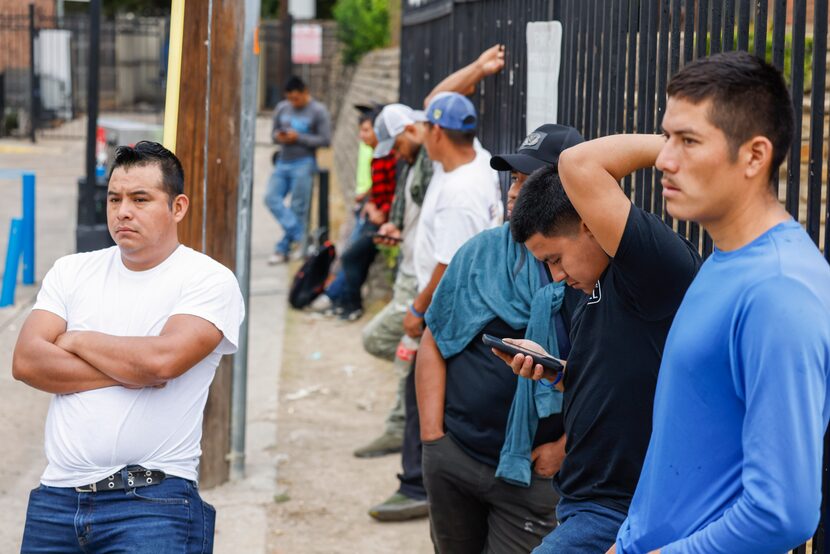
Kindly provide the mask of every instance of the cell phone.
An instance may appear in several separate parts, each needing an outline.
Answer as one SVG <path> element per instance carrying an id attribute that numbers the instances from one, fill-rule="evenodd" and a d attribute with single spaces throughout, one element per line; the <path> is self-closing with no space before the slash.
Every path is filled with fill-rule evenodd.
<path id="1" fill-rule="evenodd" d="M 498 350 L 512 355 L 521 354 L 532 357 L 534 364 L 540 364 L 545 368 L 544 377 L 553 380 L 565 367 L 563 361 L 557 358 L 550 356 L 546 356 L 510 343 L 506 343 L 503 339 L 487 334 L 483 334 L 482 341 L 487 345 Z"/>
<path id="2" fill-rule="evenodd" d="M 398 243 L 402 241 L 403 240 L 399 237 L 394 237 L 392 236 L 379 233 L 374 233 L 374 237 L 376 238 Z"/>

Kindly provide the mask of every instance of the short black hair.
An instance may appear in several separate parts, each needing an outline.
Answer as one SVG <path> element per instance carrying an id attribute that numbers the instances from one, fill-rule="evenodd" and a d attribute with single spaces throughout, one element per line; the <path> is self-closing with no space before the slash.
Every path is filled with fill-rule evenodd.
<path id="1" fill-rule="evenodd" d="M 184 192 L 184 173 L 181 163 L 174 154 L 159 143 L 148 141 L 141 141 L 132 146 L 119 146 L 116 150 L 114 161 L 110 174 L 117 168 L 128 169 L 132 167 L 141 167 L 151 165 L 158 165 L 162 175 L 162 185 L 169 198 L 169 203 L 172 207 L 173 199 Z"/>
<path id="2" fill-rule="evenodd" d="M 450 142 L 456 146 L 469 146 L 473 145 L 476 137 L 476 131 L 463 131 L 444 128 L 439 126 Z M 431 127 L 437 124 L 427 121 L 427 125 Z"/>
<path id="3" fill-rule="evenodd" d="M 383 106 L 378 107 L 370 109 L 369 110 L 361 111 L 358 117 L 358 124 L 361 125 L 365 122 L 369 121 L 373 125 Z"/>
<path id="4" fill-rule="evenodd" d="M 711 99 L 711 108 L 708 115 L 710 123 L 723 132 L 730 147 L 732 159 L 736 158 L 739 147 L 754 136 L 764 136 L 772 143 L 773 151 L 769 177 L 772 181 L 787 154 L 793 138 L 794 115 L 791 97 L 780 71 L 760 58 L 743 51 L 730 51 L 699 59 L 685 67 L 672 78 L 667 88 L 668 96 L 697 104 Z"/>
<path id="5" fill-rule="evenodd" d="M 308 89 L 305 83 L 299 76 L 291 76 L 286 82 L 284 88 L 284 92 L 304 92 Z"/>
<path id="6" fill-rule="evenodd" d="M 566 195 L 556 168 L 549 165 L 537 170 L 529 176 L 522 187 L 512 212 L 509 224 L 514 241 L 524 244 L 529 238 L 538 233 L 546 237 L 569 235 L 573 233 L 580 222 L 581 218 Z"/>

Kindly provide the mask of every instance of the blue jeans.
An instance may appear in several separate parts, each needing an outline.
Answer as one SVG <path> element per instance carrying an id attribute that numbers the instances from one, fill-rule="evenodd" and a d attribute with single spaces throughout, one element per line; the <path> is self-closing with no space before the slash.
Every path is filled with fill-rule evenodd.
<path id="1" fill-rule="evenodd" d="M 565 554 L 570 553 L 591 554 L 605 554 L 615 541 L 617 533 L 627 514 L 593 502 L 581 501 L 570 501 L 564 498 L 559 501 L 556 512 L 559 524 L 556 529 L 546 536 L 538 547 L 533 550 L 533 554 Z"/>
<path id="2" fill-rule="evenodd" d="M 198 553 L 209 553 L 213 551 L 215 512 L 213 507 L 202 501 L 195 484 L 185 479 L 169 477 L 159 484 L 135 489 L 79 493 L 72 488 L 40 486 L 30 493 L 21 553 L 117 553 L 128 552 L 137 554 Z"/>
<path id="3" fill-rule="evenodd" d="M 268 183 L 265 199 L 265 203 L 284 230 L 284 237 L 276 244 L 275 251 L 287 255 L 292 244 L 303 241 L 311 198 L 313 175 L 316 170 L 315 158 L 307 157 L 289 161 L 278 161 Z M 291 197 L 290 206 L 286 206 L 284 200 L 290 193 Z"/>
<path id="4" fill-rule="evenodd" d="M 346 284 L 346 275 L 342 267 L 335 276 L 334 280 L 328 285 L 324 292 L 333 302 L 339 302 Z M 360 216 L 360 209 L 356 209 L 354 214 L 355 220 L 353 229 L 346 243 L 346 249 L 360 238 L 364 226 L 368 221 Z M 362 209 L 363 204 L 359 205 Z"/>

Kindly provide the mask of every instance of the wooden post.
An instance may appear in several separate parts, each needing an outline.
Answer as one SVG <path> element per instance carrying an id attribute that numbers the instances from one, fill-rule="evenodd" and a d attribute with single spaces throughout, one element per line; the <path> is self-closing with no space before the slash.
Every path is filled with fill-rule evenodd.
<path id="1" fill-rule="evenodd" d="M 210 256 L 233 270 L 236 256 L 237 190 L 239 174 L 240 122 L 242 76 L 242 49 L 244 14 L 244 3 L 237 0 L 186 0 L 184 11 L 181 69 L 175 151 L 182 163 L 185 174 L 185 192 L 190 199 L 190 211 L 180 227 L 180 240 L 185 244 Z M 231 377 L 231 358 L 225 357 L 219 365 L 205 409 L 200 470 L 201 487 L 209 488 L 225 482 L 229 474 Z"/>

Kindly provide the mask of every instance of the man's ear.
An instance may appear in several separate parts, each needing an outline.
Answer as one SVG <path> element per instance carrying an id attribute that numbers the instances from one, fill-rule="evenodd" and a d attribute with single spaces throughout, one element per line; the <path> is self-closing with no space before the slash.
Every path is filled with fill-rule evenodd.
<path id="1" fill-rule="evenodd" d="M 772 161 L 773 153 L 773 146 L 771 142 L 767 137 L 761 136 L 755 136 L 743 144 L 739 151 L 739 161 L 745 164 L 744 176 L 748 179 L 754 179 L 761 175 L 766 181 Z"/>
<path id="2" fill-rule="evenodd" d="M 593 239 L 594 237 L 593 233 L 591 231 L 588 227 L 584 222 L 583 220 L 580 220 L 578 226 L 578 230 L 580 234 L 584 234 L 587 238 L 589 238 Z"/>
<path id="3" fill-rule="evenodd" d="M 173 200 L 172 209 L 173 214 L 175 222 L 178 223 L 183 220 L 188 210 L 189 206 L 189 199 L 185 194 L 180 194 Z"/>

